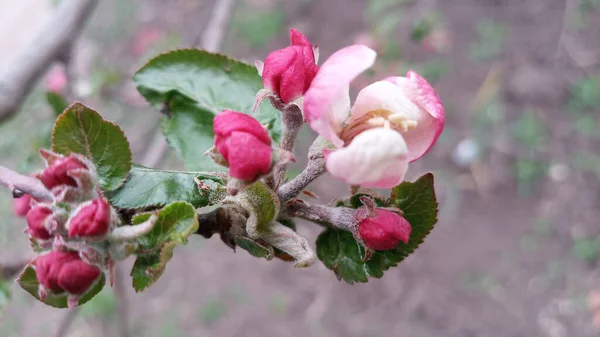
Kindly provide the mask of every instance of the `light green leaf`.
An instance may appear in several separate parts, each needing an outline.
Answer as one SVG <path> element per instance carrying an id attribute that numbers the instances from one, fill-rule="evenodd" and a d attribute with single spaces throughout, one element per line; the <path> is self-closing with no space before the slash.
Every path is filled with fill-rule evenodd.
<path id="1" fill-rule="evenodd" d="M 137 240 L 139 247 L 139 253 L 131 273 L 134 289 L 138 292 L 152 285 L 163 273 L 167 263 L 171 258 L 173 254 L 173 250 L 177 244 L 186 244 L 189 236 L 197 231 L 198 227 L 198 222 L 195 208 L 190 203 L 178 201 L 170 204 L 158 211 L 158 218 L 152 231 Z M 135 216 L 132 220 L 133 225 L 139 224 L 147 220 L 152 215 L 149 213 L 143 213 Z"/>
<path id="2" fill-rule="evenodd" d="M 126 183 L 118 189 L 106 194 L 112 205 L 116 207 L 130 209 L 138 209 L 150 206 L 163 206 L 176 201 L 185 201 L 197 208 L 214 204 L 225 196 L 225 181 L 221 178 L 214 174 L 172 171 L 150 169 L 140 166 L 134 166 Z M 201 192 L 193 178 L 198 179 L 204 187 Z"/>
<path id="3" fill-rule="evenodd" d="M 114 190 L 121 186 L 127 177 L 132 165 L 132 156 L 127 139 L 122 131 L 116 124 L 105 120 L 95 111 L 80 103 L 74 103 L 59 116 L 54 127 L 52 141 L 52 147 L 54 152 L 66 155 L 72 152 L 83 155 L 90 159 L 95 166 L 100 187 L 106 191 Z"/>
<path id="4" fill-rule="evenodd" d="M 165 112 L 162 128 L 170 144 L 184 161 L 188 169 L 199 170 L 221 169 L 202 154 L 213 145 L 212 121 L 215 115 L 225 109 L 247 113 L 251 112 L 256 94 L 262 87 L 262 80 L 253 66 L 234 60 L 222 55 L 194 49 L 173 51 L 159 56 L 151 60 L 135 74 L 134 81 L 140 93 L 155 107 Z M 278 142 L 281 134 L 280 115 L 267 101 L 259 106 L 255 116 L 261 123 L 268 125 L 273 141 Z"/>
<path id="5" fill-rule="evenodd" d="M 41 301 L 39 297 L 39 283 L 37 279 L 35 269 L 31 266 L 27 266 L 17 281 L 22 288 L 37 299 Z M 102 272 L 95 285 L 79 299 L 78 305 L 82 305 L 90 300 L 102 290 L 105 284 L 105 278 Z M 58 295 L 48 293 L 43 303 L 56 308 L 68 308 L 67 298 L 67 294 L 65 293 Z"/>
<path id="6" fill-rule="evenodd" d="M 249 238 L 245 237 L 236 237 L 234 240 L 237 246 L 247 251 L 254 257 L 265 258 L 266 260 L 270 260 L 274 257 L 274 252 L 272 246 L 264 245 Z"/>

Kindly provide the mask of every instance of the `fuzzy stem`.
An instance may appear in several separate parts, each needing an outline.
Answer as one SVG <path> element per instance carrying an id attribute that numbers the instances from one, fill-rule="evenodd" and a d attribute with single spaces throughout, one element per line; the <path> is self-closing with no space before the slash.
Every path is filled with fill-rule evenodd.
<path id="1" fill-rule="evenodd" d="M 326 172 L 325 158 L 318 158 L 310 159 L 305 169 L 300 174 L 290 181 L 284 184 L 278 189 L 277 194 L 282 202 L 289 200 L 295 197 L 314 180 Z"/>
<path id="2" fill-rule="evenodd" d="M 40 180 L 28 176 L 22 175 L 0 165 L 0 185 L 4 186 L 10 190 L 14 194 L 18 194 L 18 191 L 26 193 L 39 200 L 46 201 L 53 201 L 54 198 L 51 192 L 44 186 Z"/>
<path id="3" fill-rule="evenodd" d="M 272 104 L 282 112 L 282 138 L 280 144 L 280 149 L 293 153 L 295 147 L 299 132 L 304 122 L 302 112 L 299 106 L 295 104 L 284 105 L 283 102 L 279 101 L 275 98 L 271 98 Z M 268 180 L 269 186 L 276 188 L 283 180 L 287 168 L 287 164 L 282 164 L 275 167 L 272 178 Z"/>
<path id="4" fill-rule="evenodd" d="M 288 215 L 298 217 L 324 226 L 337 228 L 349 231 L 354 233 L 358 227 L 357 213 L 360 213 L 355 209 L 344 207 L 332 207 L 321 205 L 311 205 L 303 200 L 291 200 L 287 205 L 287 211 Z"/>

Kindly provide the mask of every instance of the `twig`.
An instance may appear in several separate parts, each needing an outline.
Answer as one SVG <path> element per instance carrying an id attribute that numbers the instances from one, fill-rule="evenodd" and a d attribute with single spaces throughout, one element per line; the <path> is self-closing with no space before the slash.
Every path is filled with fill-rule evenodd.
<path id="1" fill-rule="evenodd" d="M 68 311 L 62 320 L 56 333 L 55 332 L 55 337 L 63 337 L 67 335 L 69 329 L 77 316 L 79 312 L 79 307 L 76 307 L 76 308 L 72 310 L 68 310 Z"/>
<path id="2" fill-rule="evenodd" d="M 220 49 L 225 30 L 228 25 L 231 12 L 235 4 L 235 0 L 218 0 L 210 16 L 210 20 L 205 31 L 202 36 L 194 41 L 193 46 L 200 45 L 201 48 L 211 52 L 216 52 Z M 156 133 L 141 162 L 142 165 L 149 167 L 156 167 L 158 163 L 162 160 L 168 148 L 167 143 L 159 128 Z"/>
<path id="3" fill-rule="evenodd" d="M 50 191 L 43 185 L 41 181 L 32 177 L 22 175 L 3 166 L 0 166 L 0 185 L 4 186 L 10 190 L 15 195 L 21 192 L 28 194 L 39 200 L 48 201 L 53 201 L 54 198 Z"/>
<path id="4" fill-rule="evenodd" d="M 301 173 L 293 179 L 280 187 L 277 192 L 280 200 L 285 201 L 289 200 L 295 197 L 307 186 L 326 171 L 325 159 L 321 157 L 309 160 L 307 165 Z"/>
<path id="5" fill-rule="evenodd" d="M 295 147 L 299 132 L 304 123 L 302 112 L 298 106 L 294 104 L 290 104 L 285 107 L 282 112 L 282 138 L 280 144 L 280 148 L 293 153 Z M 283 180 L 287 168 L 287 164 L 283 164 L 277 166 L 273 175 L 275 179 L 275 186 L 278 186 Z"/>
<path id="6" fill-rule="evenodd" d="M 0 122 L 14 114 L 38 78 L 42 76 L 48 67 L 61 56 L 65 49 L 69 48 L 73 41 L 81 32 L 83 27 L 90 15 L 98 0 L 78 0 L 76 1 L 62 1 L 58 7 L 53 17 L 38 33 L 35 40 L 17 54 L 13 62 L 6 66 L 0 76 Z"/>
<path id="7" fill-rule="evenodd" d="M 16 278 L 22 271 L 29 262 L 30 261 L 22 261 L 14 263 L 16 262 L 14 262 L 9 264 L 0 264 L 0 280 L 12 280 Z"/>

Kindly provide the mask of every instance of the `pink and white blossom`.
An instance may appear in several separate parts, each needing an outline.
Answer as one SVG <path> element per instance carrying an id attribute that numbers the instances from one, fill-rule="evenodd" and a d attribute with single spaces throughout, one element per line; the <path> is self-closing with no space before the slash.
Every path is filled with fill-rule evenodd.
<path id="1" fill-rule="evenodd" d="M 390 77 L 367 86 L 359 92 L 353 106 L 350 102 L 349 89 L 350 82 L 364 71 L 373 65 L 377 54 L 367 46 L 353 45 L 335 52 L 321 67 L 304 97 L 304 115 L 310 126 L 324 138 L 332 142 L 339 149 L 327 154 L 327 168 L 331 174 L 351 184 L 367 187 L 390 188 L 402 181 L 410 162 L 417 160 L 430 150 L 443 130 L 445 114 L 440 98 L 428 82 L 414 71 L 409 71 L 405 77 Z"/>

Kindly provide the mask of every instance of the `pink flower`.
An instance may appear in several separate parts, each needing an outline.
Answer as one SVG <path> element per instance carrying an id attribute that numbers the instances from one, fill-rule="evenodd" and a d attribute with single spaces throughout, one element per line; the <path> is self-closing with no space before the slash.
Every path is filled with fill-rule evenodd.
<path id="1" fill-rule="evenodd" d="M 254 181 L 260 176 L 266 174 L 270 171 L 272 159 L 272 155 L 271 140 L 267 132 L 261 124 L 255 119 L 249 115 L 243 113 L 227 110 L 225 110 L 217 115 L 214 120 L 215 145 L 217 149 L 227 162 L 229 166 L 229 175 L 234 178 L 245 181 Z"/>
<path id="2" fill-rule="evenodd" d="M 102 198 L 98 198 L 87 204 L 83 204 L 69 220 L 67 225 L 68 229 L 68 234 L 70 238 L 78 237 L 83 238 L 88 238 L 103 237 L 109 232 L 111 223 L 111 208 L 108 202 Z"/>
<path id="3" fill-rule="evenodd" d="M 367 247 L 376 250 L 386 250 L 395 248 L 399 242 L 408 243 L 412 228 L 409 222 L 397 213 L 382 209 L 374 209 L 374 216 L 366 218 L 359 223 L 359 234 Z"/>
<path id="4" fill-rule="evenodd" d="M 53 161 L 42 173 L 40 177 L 43 184 L 49 189 L 62 185 L 77 187 L 77 183 L 70 172 L 74 170 L 88 169 L 85 164 L 73 157 L 63 157 Z"/>
<path id="5" fill-rule="evenodd" d="M 291 45 L 283 49 L 274 51 L 267 55 L 264 64 L 258 62 L 259 72 L 262 77 L 264 88 L 271 92 L 287 104 L 301 97 L 308 89 L 319 68 L 316 64 L 315 50 L 306 37 L 295 29 L 290 29 L 290 35 Z"/>
<path id="6" fill-rule="evenodd" d="M 353 45 L 342 49 L 333 54 L 322 66 L 304 97 L 304 114 L 310 126 L 324 138 L 332 142 L 339 149 L 327 155 L 327 168 L 331 174 L 351 184 L 366 187 L 389 188 L 395 186 L 403 180 L 409 163 L 418 159 L 430 150 L 443 130 L 445 114 L 440 98 L 428 82 L 415 72 L 409 71 L 406 77 L 392 77 L 374 83 L 362 89 L 351 108 L 349 93 L 349 83 L 361 73 L 373 65 L 377 54 L 367 46 Z"/>
<path id="7" fill-rule="evenodd" d="M 39 256 L 35 262 L 37 279 L 42 286 L 56 294 L 65 292 L 76 295 L 80 295 L 86 292 L 97 280 L 101 272 L 99 268 L 88 264 L 81 260 L 79 253 L 75 252 L 51 251 L 49 253 Z"/>
<path id="8" fill-rule="evenodd" d="M 51 223 L 53 220 L 53 212 L 51 208 L 47 206 L 43 205 L 35 205 L 27 214 L 26 218 L 28 226 L 28 230 L 27 231 L 31 237 L 38 239 L 45 240 L 52 238 L 49 228 L 55 227 Z"/>
<path id="9" fill-rule="evenodd" d="M 29 194 L 25 194 L 19 198 L 14 199 L 13 202 L 13 210 L 16 216 L 22 216 L 20 217 L 26 216 L 30 209 L 31 209 L 31 204 L 32 198 Z"/>

